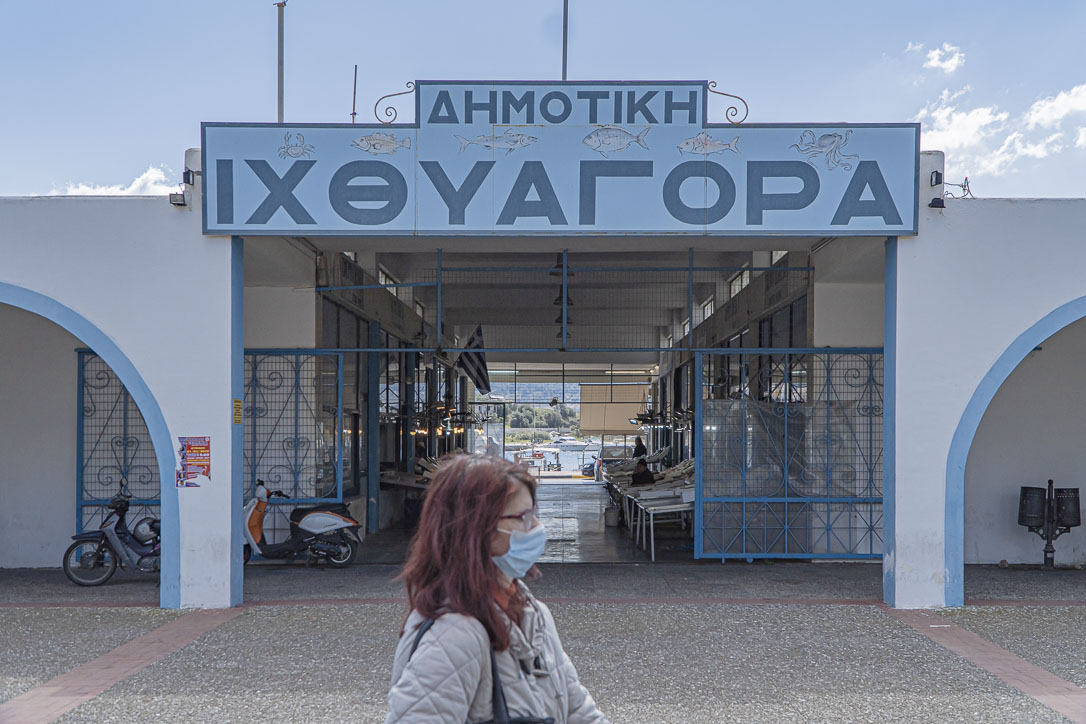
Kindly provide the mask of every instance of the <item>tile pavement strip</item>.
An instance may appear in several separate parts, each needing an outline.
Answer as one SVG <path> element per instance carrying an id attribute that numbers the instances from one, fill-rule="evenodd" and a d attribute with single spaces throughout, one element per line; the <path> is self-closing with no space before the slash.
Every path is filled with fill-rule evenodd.
<path id="1" fill-rule="evenodd" d="M 1072 721 L 1086 723 L 1086 690 L 1075 685 L 970 632 L 936 613 L 916 610 L 900 610 L 883 607 L 886 612 L 932 640 L 991 673 L 1001 680 L 1062 714 Z"/>
<path id="2" fill-rule="evenodd" d="M 122 680 L 191 643 L 201 636 L 244 612 L 241 608 L 191 612 L 117 647 L 105 654 L 0 705 L 0 724 L 33 724 L 50 722 L 79 705 L 98 696 Z"/>

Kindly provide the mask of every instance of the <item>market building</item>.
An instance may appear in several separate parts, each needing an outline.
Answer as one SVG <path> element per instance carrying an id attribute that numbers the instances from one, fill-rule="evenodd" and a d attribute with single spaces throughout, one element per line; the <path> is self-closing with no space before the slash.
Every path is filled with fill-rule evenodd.
<path id="1" fill-rule="evenodd" d="M 481 394 L 486 384 L 556 382 L 580 404 L 583 432 L 640 434 L 673 465 L 687 463 L 694 482 L 692 559 L 882 559 L 885 601 L 898 608 L 954 606 L 965 602 L 965 564 L 1039 562 L 1041 543 L 1017 522 L 1020 486 L 1077 487 L 1084 421 L 1074 385 L 1086 343 L 1083 225 L 1086 200 L 944 199 L 942 154 L 920 152 L 918 124 L 756 124 L 710 121 L 711 86 L 704 82 L 420 82 L 413 87 L 417 123 L 360 125 L 206 123 L 201 148 L 186 153 L 183 194 L 151 198 L 0 198 L 0 329 L 5 340 L 0 378 L 0 567 L 57 566 L 72 533 L 100 523 L 106 502 L 127 483 L 135 510 L 162 515 L 161 604 L 165 607 L 224 607 L 242 602 L 242 508 L 260 478 L 290 491 L 264 528 L 281 534 L 293 504 L 349 499 L 372 534 L 402 519 L 410 493 L 390 482 L 422 458 L 484 447 L 504 432 L 510 397 Z M 1059 565 L 1086 563 L 1081 534 L 1073 532 L 1056 545 Z M 183 438 L 200 439 L 200 463 L 182 466 Z"/>

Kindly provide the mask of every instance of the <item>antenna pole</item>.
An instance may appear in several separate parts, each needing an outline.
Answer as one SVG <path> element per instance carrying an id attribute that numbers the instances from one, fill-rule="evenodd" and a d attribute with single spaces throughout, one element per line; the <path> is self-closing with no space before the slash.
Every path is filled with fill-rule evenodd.
<path id="1" fill-rule="evenodd" d="M 284 117 L 284 11 L 287 0 L 282 0 L 274 4 L 277 6 L 278 26 L 278 111 L 277 117 L 280 124 L 283 123 Z"/>
<path id="2" fill-rule="evenodd" d="M 567 60 L 568 38 L 568 4 L 569 0 L 563 0 L 563 33 L 562 56 L 562 81 L 567 81 Z"/>
<path id="3" fill-rule="evenodd" d="M 355 124 L 356 112 L 357 81 L 357 63 L 354 66 L 354 78 L 352 98 L 352 110 L 350 115 L 352 120 L 352 124 Z"/>

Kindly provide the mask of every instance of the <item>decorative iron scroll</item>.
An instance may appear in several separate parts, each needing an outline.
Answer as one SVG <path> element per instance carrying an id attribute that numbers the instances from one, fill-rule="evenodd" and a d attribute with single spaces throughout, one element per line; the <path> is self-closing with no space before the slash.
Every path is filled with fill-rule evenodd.
<path id="1" fill-rule="evenodd" d="M 382 102 L 390 98 L 410 93 L 414 91 L 415 87 L 415 83 L 409 80 L 406 84 L 407 90 L 400 92 L 385 95 L 379 98 L 375 104 L 374 109 L 375 116 L 380 123 L 385 124 L 391 124 L 395 122 L 398 116 L 397 110 L 391 103 L 384 107 L 383 111 L 379 110 Z"/>
<path id="2" fill-rule="evenodd" d="M 734 125 L 738 125 L 744 122 L 749 114 L 749 106 L 745 100 L 739 96 L 714 90 L 718 84 L 714 81 L 709 81 L 708 86 L 709 92 L 726 97 L 737 99 L 744 107 L 742 118 L 735 120 L 735 118 L 740 112 L 737 106 L 731 105 L 727 108 L 725 115 L 728 121 Z"/>

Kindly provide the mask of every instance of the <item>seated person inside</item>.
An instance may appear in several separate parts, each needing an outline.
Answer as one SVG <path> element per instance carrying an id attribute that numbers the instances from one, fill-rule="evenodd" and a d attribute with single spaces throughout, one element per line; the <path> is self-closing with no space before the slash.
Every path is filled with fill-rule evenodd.
<path id="1" fill-rule="evenodd" d="M 656 482 L 653 474 L 648 468 L 644 458 L 640 458 L 637 462 L 631 478 L 631 486 L 638 486 L 651 485 Z"/>

